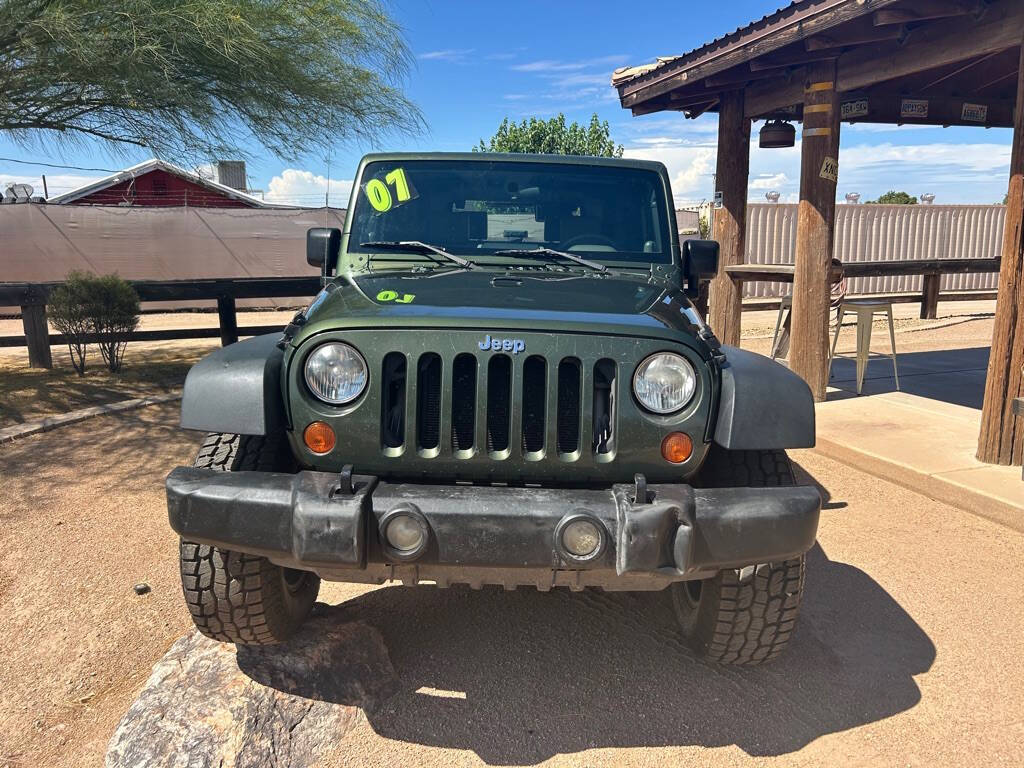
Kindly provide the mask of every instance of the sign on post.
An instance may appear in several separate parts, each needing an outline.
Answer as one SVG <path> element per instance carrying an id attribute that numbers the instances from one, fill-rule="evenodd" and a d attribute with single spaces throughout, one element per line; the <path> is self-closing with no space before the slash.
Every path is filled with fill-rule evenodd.
<path id="1" fill-rule="evenodd" d="M 907 117 L 912 118 L 924 119 L 928 117 L 929 100 L 925 99 L 912 99 L 902 98 L 900 106 L 900 117 L 903 118 Z"/>

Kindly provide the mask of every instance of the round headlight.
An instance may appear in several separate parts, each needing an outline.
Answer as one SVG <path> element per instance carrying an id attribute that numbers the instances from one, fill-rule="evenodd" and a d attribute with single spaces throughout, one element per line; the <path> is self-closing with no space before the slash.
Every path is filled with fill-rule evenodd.
<path id="1" fill-rule="evenodd" d="M 329 342 L 318 347 L 308 356 L 305 366 L 305 380 L 311 392 L 319 399 L 329 404 L 340 405 L 350 402 L 361 394 L 367 383 L 367 366 L 361 355 L 350 345 L 338 342 Z"/>
<path id="2" fill-rule="evenodd" d="M 696 374 L 692 365 L 682 356 L 672 353 L 658 353 L 647 358 L 638 367 L 634 376 L 633 384 L 634 394 L 643 407 L 656 414 L 667 414 L 677 411 L 686 405 L 692 398 L 696 389 Z"/>

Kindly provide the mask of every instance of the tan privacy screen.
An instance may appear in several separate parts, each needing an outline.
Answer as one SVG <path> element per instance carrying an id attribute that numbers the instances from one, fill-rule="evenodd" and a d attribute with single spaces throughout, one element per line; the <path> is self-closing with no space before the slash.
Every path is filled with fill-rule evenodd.
<path id="1" fill-rule="evenodd" d="M 315 275 L 317 271 L 305 263 L 305 232 L 315 226 L 343 227 L 345 209 L 294 209 L 127 208 L 108 206 L 12 204 L 0 206 L 0 282 L 60 282 L 71 270 L 88 271 L 97 274 L 115 273 L 128 280 L 186 280 L 203 278 L 284 277 Z M 303 303 L 300 299 L 268 299 L 241 300 L 241 306 L 289 306 Z M 146 308 L 175 308 L 213 305 L 209 302 L 151 302 Z M 16 308 L 0 308 L 2 312 L 18 312 Z"/>

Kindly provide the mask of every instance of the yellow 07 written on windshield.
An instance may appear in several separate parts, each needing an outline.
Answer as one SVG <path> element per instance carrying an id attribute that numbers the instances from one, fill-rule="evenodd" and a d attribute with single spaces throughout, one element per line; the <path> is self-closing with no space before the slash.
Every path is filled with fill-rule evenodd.
<path id="1" fill-rule="evenodd" d="M 372 207 L 378 212 L 382 213 L 388 211 L 397 204 L 405 202 L 413 198 L 415 194 L 402 168 L 396 168 L 384 176 L 384 181 L 377 179 L 372 179 L 365 184 L 364 192 Z"/>

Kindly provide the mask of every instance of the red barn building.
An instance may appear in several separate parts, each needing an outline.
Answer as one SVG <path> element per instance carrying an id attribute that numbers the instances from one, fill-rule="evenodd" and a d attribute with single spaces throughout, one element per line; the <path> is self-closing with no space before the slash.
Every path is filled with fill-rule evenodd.
<path id="1" fill-rule="evenodd" d="M 179 206 L 230 208 L 253 208 L 276 207 L 246 193 L 244 163 L 224 162 L 217 164 L 218 175 L 225 180 L 231 180 L 237 187 L 211 180 L 159 159 L 151 159 L 65 193 L 51 197 L 47 202 L 53 204 L 160 207 Z"/>

